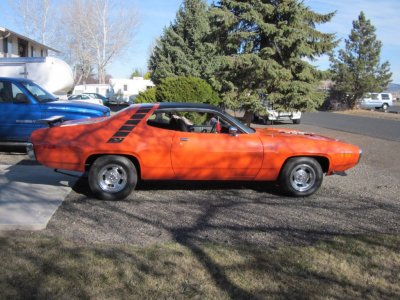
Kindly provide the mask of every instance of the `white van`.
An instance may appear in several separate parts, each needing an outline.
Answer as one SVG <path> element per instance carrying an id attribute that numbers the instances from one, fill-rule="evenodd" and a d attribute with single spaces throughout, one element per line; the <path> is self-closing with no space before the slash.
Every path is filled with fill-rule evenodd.
<path id="1" fill-rule="evenodd" d="M 368 108 L 372 109 L 373 108 L 378 109 L 382 108 L 383 110 L 387 110 L 389 107 L 393 105 L 393 98 L 391 93 L 370 93 L 365 96 L 360 103 L 360 107 L 363 108 Z"/>

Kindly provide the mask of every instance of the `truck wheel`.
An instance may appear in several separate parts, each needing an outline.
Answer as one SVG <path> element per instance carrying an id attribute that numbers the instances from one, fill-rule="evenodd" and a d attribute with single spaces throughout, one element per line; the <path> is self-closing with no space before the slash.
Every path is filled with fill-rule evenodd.
<path id="1" fill-rule="evenodd" d="M 307 196 L 311 195 L 317 191 L 321 185 L 323 180 L 323 173 L 322 169 L 320 165 L 315 159 L 307 157 L 296 157 L 288 160 L 281 171 L 280 178 L 279 177 L 280 184 L 284 192 L 290 196 L 299 197 Z"/>
<path id="2" fill-rule="evenodd" d="M 388 105 L 389 104 L 385 103 L 382 105 L 382 109 L 386 111 L 388 109 Z"/>
<path id="3" fill-rule="evenodd" d="M 137 184 L 137 171 L 135 165 L 130 160 L 125 157 L 112 155 L 108 155 L 97 158 L 91 167 L 89 173 L 89 185 L 94 195 L 98 198 L 104 200 L 118 200 L 126 198 L 130 194 Z"/>
<path id="4" fill-rule="evenodd" d="M 264 118 L 264 124 L 267 125 L 272 125 L 272 121 L 267 118 Z"/>
<path id="5" fill-rule="evenodd" d="M 293 119 L 292 122 L 293 120 L 293 124 L 300 124 L 301 123 L 301 119 Z"/>

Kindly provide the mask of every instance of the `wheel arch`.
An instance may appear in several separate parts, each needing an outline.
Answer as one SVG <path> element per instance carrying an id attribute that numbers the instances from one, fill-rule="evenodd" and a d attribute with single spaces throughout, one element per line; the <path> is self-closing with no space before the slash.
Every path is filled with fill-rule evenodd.
<path id="1" fill-rule="evenodd" d="M 140 178 L 141 176 L 141 169 L 139 159 L 133 155 L 129 154 L 108 153 L 107 153 L 101 153 L 97 154 L 93 154 L 87 157 L 87 158 L 85 161 L 85 172 L 88 172 L 91 166 L 97 158 L 104 156 L 112 155 L 125 157 L 126 158 L 128 159 L 133 163 L 136 168 L 138 177 Z"/>
<path id="2" fill-rule="evenodd" d="M 292 156 L 288 157 L 282 165 L 280 172 L 281 173 L 288 161 L 293 158 L 304 158 L 302 157 L 308 158 L 312 158 L 316 160 L 320 165 L 322 169 L 323 173 L 328 173 L 330 165 L 330 161 L 328 157 L 320 155 L 299 155 L 297 156 Z"/>

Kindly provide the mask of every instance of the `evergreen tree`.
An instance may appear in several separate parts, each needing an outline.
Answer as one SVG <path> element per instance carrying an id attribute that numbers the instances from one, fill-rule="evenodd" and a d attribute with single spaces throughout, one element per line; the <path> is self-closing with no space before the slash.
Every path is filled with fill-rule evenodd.
<path id="1" fill-rule="evenodd" d="M 133 79 L 135 77 L 141 77 L 142 75 L 142 73 L 139 69 L 135 68 L 131 74 L 130 77 L 130 79 Z"/>
<path id="2" fill-rule="evenodd" d="M 183 77 L 179 76 L 177 77 L 169 77 L 162 79 L 160 84 L 156 88 L 155 97 L 157 101 L 162 102 L 167 102 L 171 101 L 178 102 L 205 103 L 216 105 L 218 105 L 220 102 L 219 96 L 205 80 L 195 77 Z"/>
<path id="3" fill-rule="evenodd" d="M 153 82 L 157 84 L 164 78 L 175 76 L 189 76 L 201 78 L 210 83 L 213 87 L 218 89 L 218 82 L 214 77 L 216 64 L 214 60 L 215 50 L 213 43 L 209 39 L 210 32 L 208 6 L 204 0 L 184 0 L 182 5 L 177 13 L 175 21 L 170 26 L 165 29 L 163 34 L 157 42 L 149 61 L 149 68 Z"/>
<path id="4" fill-rule="evenodd" d="M 345 40 L 345 49 L 339 49 L 338 58 L 331 57 L 331 70 L 335 84 L 333 91 L 334 95 L 347 104 L 350 108 L 354 108 L 356 101 L 360 99 L 368 92 L 381 92 L 387 87 L 391 80 L 392 73 L 390 71 L 390 66 L 388 62 L 380 63 L 380 54 L 382 43 L 376 39 L 375 28 L 365 16 L 362 11 L 357 20 L 353 21 L 353 28 L 350 33 L 349 38 Z"/>
<path id="5" fill-rule="evenodd" d="M 325 97 L 322 93 L 317 92 L 317 86 L 322 76 L 322 72 L 318 70 L 308 62 L 329 52 L 335 47 L 334 34 L 325 34 L 315 29 L 316 25 L 329 22 L 335 13 L 319 14 L 306 7 L 303 2 L 295 0 L 254 0 L 250 1 L 236 0 L 218 0 L 215 5 L 213 11 L 212 26 L 219 50 L 223 55 L 223 66 L 219 70 L 219 76 L 223 90 L 225 102 L 232 107 L 242 106 L 248 111 L 256 111 L 260 109 L 260 98 L 266 96 L 276 110 L 312 110 L 320 105 Z"/>

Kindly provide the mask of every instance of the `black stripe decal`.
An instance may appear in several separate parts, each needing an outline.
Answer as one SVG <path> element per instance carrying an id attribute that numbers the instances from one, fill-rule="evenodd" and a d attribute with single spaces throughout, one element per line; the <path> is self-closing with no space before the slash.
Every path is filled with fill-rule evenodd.
<path id="1" fill-rule="evenodd" d="M 127 131 L 131 132 L 136 126 L 123 126 L 118 130 L 121 131 Z"/>
<path id="2" fill-rule="evenodd" d="M 140 119 L 136 120 L 129 120 L 124 124 L 129 125 L 136 125 L 142 120 Z"/>
<path id="3" fill-rule="evenodd" d="M 144 118 L 146 114 L 136 114 L 132 115 L 131 119 L 143 119 Z"/>
<path id="4" fill-rule="evenodd" d="M 115 137 L 111 138 L 108 142 L 109 143 L 120 143 L 125 139 L 123 138 L 113 138 Z"/>
<path id="5" fill-rule="evenodd" d="M 136 126 L 147 114 L 151 109 L 139 109 L 136 113 L 132 115 L 130 119 L 126 121 L 124 125 L 115 133 L 114 133 L 113 137 L 109 139 L 108 143 L 120 143 L 125 140 L 124 139 L 125 137 L 129 135 Z"/>
<path id="6" fill-rule="evenodd" d="M 124 137 L 128 136 L 130 132 L 128 131 L 117 131 L 119 132 L 115 133 L 113 137 Z"/>

